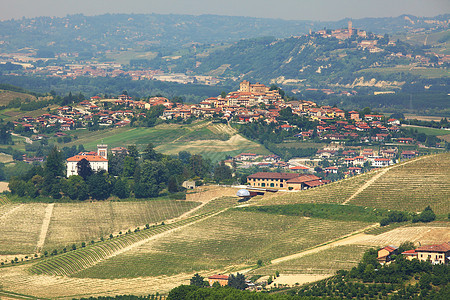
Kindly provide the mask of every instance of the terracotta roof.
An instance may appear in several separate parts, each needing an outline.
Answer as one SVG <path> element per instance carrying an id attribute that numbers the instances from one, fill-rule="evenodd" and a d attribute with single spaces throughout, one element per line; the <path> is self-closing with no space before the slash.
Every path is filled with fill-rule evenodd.
<path id="1" fill-rule="evenodd" d="M 306 174 L 305 175 L 297 176 L 287 181 L 287 183 L 304 183 L 313 181 L 318 180 L 322 179 L 321 178 L 314 175 Z"/>
<path id="2" fill-rule="evenodd" d="M 417 252 L 413 249 L 414 250 L 408 250 L 401 253 L 402 254 L 404 255 L 417 256 Z"/>
<path id="3" fill-rule="evenodd" d="M 445 243 L 437 245 L 429 245 L 420 247 L 414 250 L 417 252 L 449 252 L 450 250 L 450 242 L 446 242 L 448 243 Z"/>
<path id="4" fill-rule="evenodd" d="M 398 247 L 392 246 L 387 246 L 381 249 L 383 249 L 389 251 L 391 253 L 398 249 Z"/>
<path id="5" fill-rule="evenodd" d="M 228 275 L 213 275 L 207 278 L 210 279 L 216 279 L 223 280 L 227 280 L 229 279 Z"/>
<path id="6" fill-rule="evenodd" d="M 305 184 L 311 187 L 321 186 L 322 185 L 327 184 L 331 182 L 331 180 L 315 180 L 311 181 L 305 182 Z"/>
<path id="7" fill-rule="evenodd" d="M 105 161 L 107 162 L 108 160 L 100 156 L 96 155 L 76 155 L 67 159 L 68 162 L 77 162 L 83 160 L 81 159 L 86 159 L 86 160 L 91 162 L 92 161 Z"/>
<path id="8" fill-rule="evenodd" d="M 249 178 L 268 179 L 290 179 L 298 177 L 298 174 L 296 173 L 286 173 L 268 172 L 258 172 L 247 177 Z"/>

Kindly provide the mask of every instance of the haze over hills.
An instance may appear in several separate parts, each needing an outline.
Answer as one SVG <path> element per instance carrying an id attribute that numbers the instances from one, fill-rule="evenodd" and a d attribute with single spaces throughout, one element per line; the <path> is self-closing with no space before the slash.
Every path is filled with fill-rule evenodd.
<path id="1" fill-rule="evenodd" d="M 347 25 L 348 19 L 332 22 L 308 21 L 293 21 L 274 19 L 205 15 L 196 16 L 188 15 L 130 14 L 108 14 L 96 16 L 86 16 L 79 14 L 61 18 L 53 17 L 40 17 L 28 19 L 0 21 L 0 52 L 24 50 L 31 48 L 56 52 L 83 51 L 98 51 L 135 48 L 141 47 L 151 49 L 165 48 L 172 49 L 183 46 L 189 43 L 220 43 L 234 41 L 241 39 L 265 36 L 275 36 L 279 38 L 304 34 L 310 30 L 314 31 L 325 28 L 337 29 Z M 354 26 L 379 34 L 389 33 L 389 34 L 406 32 L 410 30 L 427 30 L 435 28 L 444 28 L 448 25 L 449 13 L 431 18 L 427 17 L 423 18 L 408 15 L 386 18 L 366 18 L 353 20 Z"/>

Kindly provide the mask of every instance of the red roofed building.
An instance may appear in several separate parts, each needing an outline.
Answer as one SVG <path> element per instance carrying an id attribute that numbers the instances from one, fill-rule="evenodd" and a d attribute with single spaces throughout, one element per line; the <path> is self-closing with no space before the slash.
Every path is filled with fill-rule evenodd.
<path id="1" fill-rule="evenodd" d="M 107 147 L 107 145 L 97 145 L 97 152 L 82 152 L 75 156 L 71 157 L 66 160 L 67 164 L 67 177 L 74 175 L 78 175 L 78 170 L 77 165 L 81 160 L 85 159 L 89 162 L 91 169 L 95 172 L 102 170 L 108 171 Z"/>
<path id="2" fill-rule="evenodd" d="M 377 259 L 379 263 L 383 264 L 390 261 L 391 259 L 391 255 L 397 254 L 399 248 L 391 245 L 383 248 L 378 251 L 378 255 Z"/>
<path id="3" fill-rule="evenodd" d="M 287 188 L 286 182 L 290 179 L 299 177 L 299 174 L 295 173 L 288 173 L 266 172 L 258 172 L 247 177 L 247 183 L 253 187 L 262 188 Z"/>
<path id="4" fill-rule="evenodd" d="M 208 277 L 208 281 L 211 287 L 215 282 L 217 282 L 222 286 L 227 286 L 228 284 L 229 276 L 227 275 L 215 275 Z"/>
<path id="5" fill-rule="evenodd" d="M 450 260 L 450 242 L 445 243 L 436 245 L 429 245 L 420 247 L 416 249 L 415 250 L 418 259 L 424 261 L 429 261 L 433 264 L 448 264 Z"/>

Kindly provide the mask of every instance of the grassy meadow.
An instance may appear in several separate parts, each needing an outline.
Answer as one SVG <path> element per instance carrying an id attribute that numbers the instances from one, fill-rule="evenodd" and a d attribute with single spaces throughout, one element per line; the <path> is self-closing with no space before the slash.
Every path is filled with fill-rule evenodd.
<path id="1" fill-rule="evenodd" d="M 101 132 L 101 140 L 98 132 L 90 132 L 86 130 L 76 130 L 72 134 L 77 135 L 77 139 L 69 143 L 58 145 L 61 147 L 83 144 L 87 150 L 95 150 L 98 143 L 106 143 L 110 148 L 121 146 L 137 145 L 139 149 L 143 149 L 148 143 L 152 143 L 156 146 L 156 150 L 165 154 L 177 154 L 181 151 L 188 151 L 194 154 L 201 154 L 215 162 L 223 159 L 228 155 L 233 156 L 243 152 L 255 152 L 261 154 L 271 154 L 264 146 L 247 139 L 237 134 L 235 130 L 226 124 L 213 124 L 207 121 L 202 121 L 187 125 L 169 124 L 163 124 L 150 128 L 133 128 L 129 127 L 106 129 Z"/>

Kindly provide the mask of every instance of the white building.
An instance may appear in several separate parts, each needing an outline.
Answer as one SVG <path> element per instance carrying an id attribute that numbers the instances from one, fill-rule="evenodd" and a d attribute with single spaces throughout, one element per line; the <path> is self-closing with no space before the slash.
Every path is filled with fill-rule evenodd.
<path id="1" fill-rule="evenodd" d="M 97 152 L 82 152 L 75 156 L 71 157 L 66 160 L 67 164 L 67 177 L 74 175 L 78 175 L 77 165 L 82 159 L 86 159 L 90 164 L 91 169 L 95 172 L 102 170 L 108 171 L 107 147 L 107 145 L 97 145 Z"/>
<path id="2" fill-rule="evenodd" d="M 383 167 L 388 166 L 392 164 L 393 164 L 392 160 L 388 158 L 377 158 L 372 161 L 372 167 Z"/>

